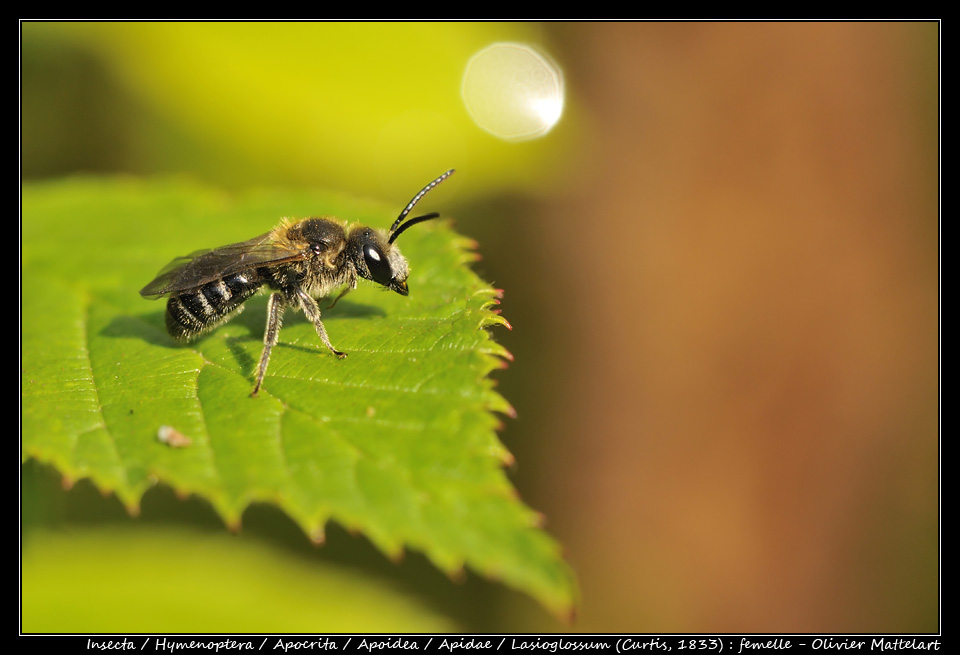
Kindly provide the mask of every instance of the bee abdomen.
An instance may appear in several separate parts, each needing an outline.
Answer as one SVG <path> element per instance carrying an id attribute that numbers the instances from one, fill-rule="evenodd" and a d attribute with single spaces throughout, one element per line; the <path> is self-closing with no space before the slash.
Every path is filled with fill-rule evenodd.
<path id="1" fill-rule="evenodd" d="M 264 282 L 255 271 L 250 271 L 231 275 L 205 284 L 196 291 L 186 292 L 171 296 L 167 302 L 166 323 L 168 332 L 177 339 L 188 340 L 198 336 L 203 332 L 213 328 L 229 319 L 242 308 L 242 303 L 257 292 Z"/>

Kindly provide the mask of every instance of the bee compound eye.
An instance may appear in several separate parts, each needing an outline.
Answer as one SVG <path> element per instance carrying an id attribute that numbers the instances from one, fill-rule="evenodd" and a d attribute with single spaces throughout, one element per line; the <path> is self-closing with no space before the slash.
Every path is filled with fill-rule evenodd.
<path id="1" fill-rule="evenodd" d="M 373 281 L 385 286 L 389 284 L 392 279 L 392 271 L 390 265 L 381 251 L 373 245 L 368 244 L 363 246 L 363 255 L 365 263 Z"/>

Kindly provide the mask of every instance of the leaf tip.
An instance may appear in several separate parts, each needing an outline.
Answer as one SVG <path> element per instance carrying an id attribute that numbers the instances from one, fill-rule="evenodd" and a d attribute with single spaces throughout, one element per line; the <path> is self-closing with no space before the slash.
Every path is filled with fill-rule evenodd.
<path id="1" fill-rule="evenodd" d="M 465 582 L 467 578 L 465 567 L 461 564 L 460 565 L 456 565 L 447 569 L 446 572 L 447 577 L 454 583 L 461 584 Z"/>
<path id="2" fill-rule="evenodd" d="M 322 525 L 309 531 L 308 536 L 310 540 L 314 546 L 321 546 L 325 544 L 326 538 L 325 531 Z"/>
<path id="3" fill-rule="evenodd" d="M 547 523 L 547 519 L 545 514 L 538 511 L 534 511 L 532 517 L 531 523 L 533 527 L 540 528 L 544 528 Z"/>
<path id="4" fill-rule="evenodd" d="M 398 546 L 398 547 L 390 549 L 387 553 L 388 558 L 396 565 L 397 565 L 403 562 L 405 557 L 405 551 L 402 546 Z"/>
<path id="5" fill-rule="evenodd" d="M 502 465 L 507 468 L 512 468 L 516 464 L 516 460 L 513 454 L 505 449 L 501 449 L 499 453 L 498 452 L 499 459 Z"/>

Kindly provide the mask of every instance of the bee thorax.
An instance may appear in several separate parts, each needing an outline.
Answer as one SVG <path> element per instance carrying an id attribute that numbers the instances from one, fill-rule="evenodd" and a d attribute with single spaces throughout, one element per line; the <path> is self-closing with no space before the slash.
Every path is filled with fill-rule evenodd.
<path id="1" fill-rule="evenodd" d="M 347 261 L 333 268 L 329 268 L 325 266 L 309 266 L 298 286 L 309 295 L 315 298 L 322 298 L 330 295 L 339 288 L 345 285 L 356 287 L 357 274 L 351 262 Z"/>

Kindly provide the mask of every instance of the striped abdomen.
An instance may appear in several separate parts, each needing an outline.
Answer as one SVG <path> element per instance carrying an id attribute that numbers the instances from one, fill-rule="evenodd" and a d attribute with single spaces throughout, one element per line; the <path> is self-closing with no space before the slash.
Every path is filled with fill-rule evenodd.
<path id="1" fill-rule="evenodd" d="M 184 292 L 170 297 L 167 303 L 166 324 L 168 332 L 177 339 L 186 340 L 192 339 L 226 321 L 241 309 L 241 304 L 253 295 L 267 282 L 256 268 L 244 272 L 233 274 L 205 284 L 196 291 Z"/>

